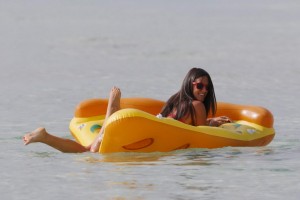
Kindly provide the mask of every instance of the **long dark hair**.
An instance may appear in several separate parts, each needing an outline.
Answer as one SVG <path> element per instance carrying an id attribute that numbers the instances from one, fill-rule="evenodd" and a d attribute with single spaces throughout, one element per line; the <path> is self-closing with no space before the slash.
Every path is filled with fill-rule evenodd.
<path id="1" fill-rule="evenodd" d="M 195 98 L 193 92 L 193 83 L 197 78 L 207 76 L 209 83 L 209 90 L 203 103 L 205 107 L 206 111 L 206 117 L 210 112 L 214 116 L 216 112 L 217 108 L 216 98 L 215 96 L 213 84 L 210 75 L 204 70 L 200 68 L 192 68 L 187 74 L 184 79 L 181 88 L 178 92 L 171 96 L 162 109 L 161 114 L 163 117 L 167 117 L 175 108 L 176 112 L 176 116 L 173 118 L 178 120 L 190 114 L 192 119 L 192 124 L 195 125 L 196 120 L 196 116 L 194 107 L 192 103 Z"/>

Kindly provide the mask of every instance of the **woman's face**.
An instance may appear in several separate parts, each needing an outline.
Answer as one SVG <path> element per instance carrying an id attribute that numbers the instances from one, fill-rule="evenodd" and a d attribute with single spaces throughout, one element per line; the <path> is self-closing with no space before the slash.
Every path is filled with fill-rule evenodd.
<path id="1" fill-rule="evenodd" d="M 196 79 L 195 80 L 192 84 L 193 84 L 193 94 L 195 99 L 200 101 L 202 102 L 204 101 L 207 94 L 209 90 L 209 81 L 207 76 L 203 76 Z"/>

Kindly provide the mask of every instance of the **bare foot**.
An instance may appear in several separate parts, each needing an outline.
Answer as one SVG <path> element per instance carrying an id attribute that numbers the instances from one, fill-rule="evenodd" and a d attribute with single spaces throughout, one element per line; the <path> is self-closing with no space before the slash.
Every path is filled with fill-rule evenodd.
<path id="1" fill-rule="evenodd" d="M 109 116 L 110 116 L 115 112 L 119 110 L 120 110 L 120 104 L 121 92 L 119 88 L 115 87 L 113 87 L 110 92 L 109 101 L 108 99 L 108 104 L 105 121 L 107 120 Z M 95 152 L 99 151 L 100 146 L 103 136 L 103 132 L 105 128 L 105 123 L 104 121 L 104 126 L 100 131 L 98 136 L 97 137 L 91 145 L 90 150 L 91 152 Z"/>
<path id="2" fill-rule="evenodd" d="M 111 90 L 110 92 L 110 96 L 109 97 L 107 110 L 106 119 L 115 112 L 119 110 L 120 108 L 120 103 L 121 93 L 120 89 L 114 86 Z"/>
<path id="3" fill-rule="evenodd" d="M 45 139 L 48 133 L 46 132 L 45 128 L 41 127 L 36 129 L 33 132 L 25 134 L 23 137 L 24 145 L 28 145 L 28 144 L 36 142 L 43 142 Z"/>

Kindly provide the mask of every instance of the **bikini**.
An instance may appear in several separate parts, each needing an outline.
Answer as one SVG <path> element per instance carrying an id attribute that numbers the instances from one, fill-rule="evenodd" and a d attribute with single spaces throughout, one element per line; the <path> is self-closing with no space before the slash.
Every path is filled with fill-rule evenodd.
<path id="1" fill-rule="evenodd" d="M 177 114 L 171 113 L 166 117 L 172 118 L 181 122 L 185 123 L 183 119 L 175 119 L 176 115 Z"/>

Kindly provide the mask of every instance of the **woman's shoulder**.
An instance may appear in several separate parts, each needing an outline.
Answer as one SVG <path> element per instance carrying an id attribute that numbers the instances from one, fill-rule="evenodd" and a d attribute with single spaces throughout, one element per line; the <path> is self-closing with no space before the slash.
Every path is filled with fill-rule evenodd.
<path id="1" fill-rule="evenodd" d="M 193 100 L 192 104 L 193 104 L 194 107 L 206 108 L 205 107 L 204 105 L 203 102 L 197 100 Z"/>
<path id="2" fill-rule="evenodd" d="M 204 103 L 200 101 L 194 100 L 192 103 L 194 107 L 195 111 L 196 118 L 196 122 L 195 125 L 197 126 L 201 125 L 205 125 L 206 123 L 206 109 Z"/>
<path id="3" fill-rule="evenodd" d="M 204 104 L 203 103 L 203 102 L 196 100 L 195 99 L 192 103 L 195 109 L 196 113 L 200 113 L 198 112 L 202 113 L 206 113 L 206 109 Z"/>

